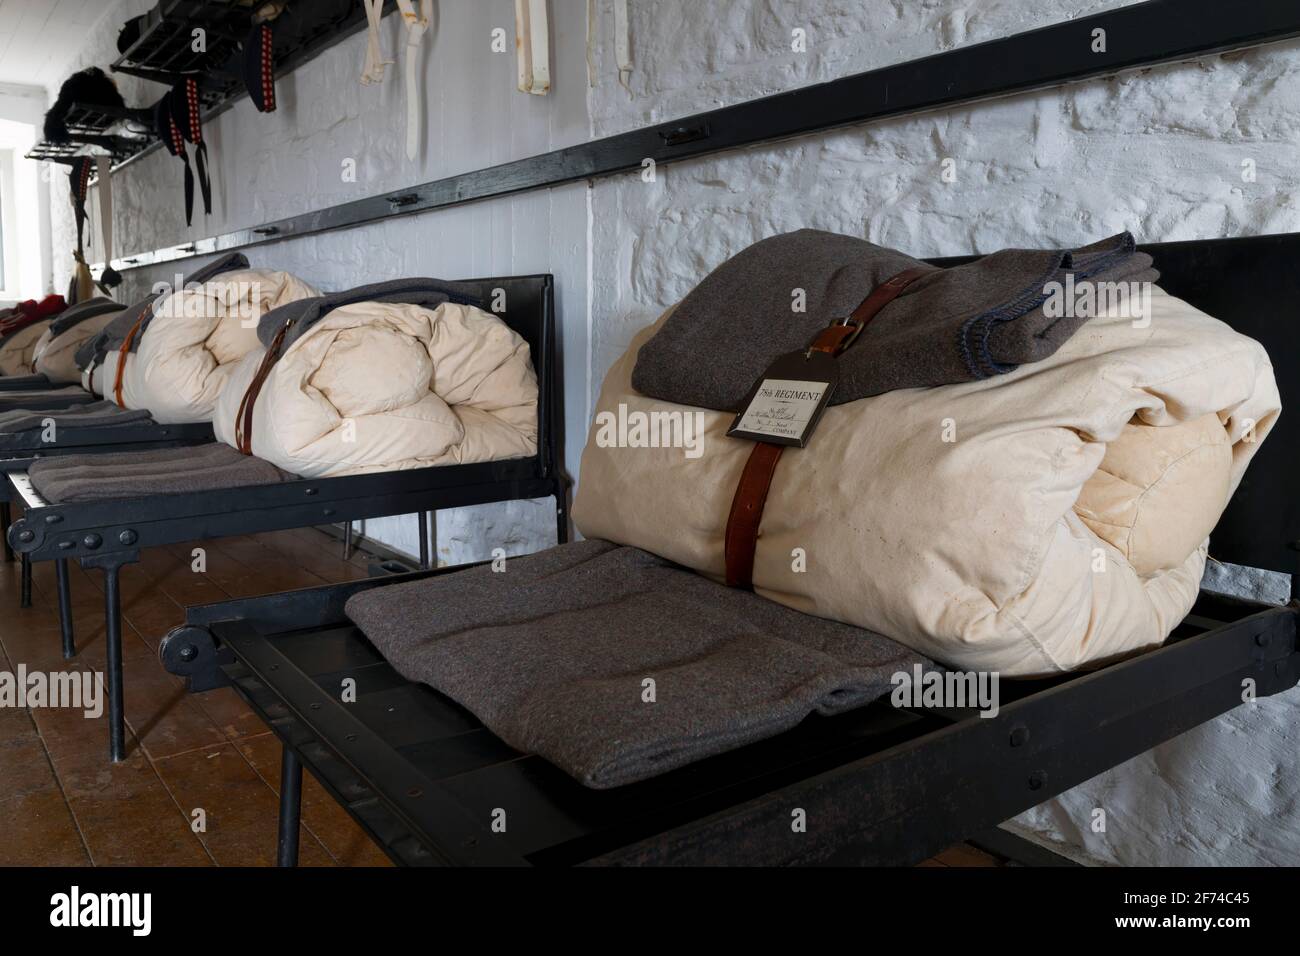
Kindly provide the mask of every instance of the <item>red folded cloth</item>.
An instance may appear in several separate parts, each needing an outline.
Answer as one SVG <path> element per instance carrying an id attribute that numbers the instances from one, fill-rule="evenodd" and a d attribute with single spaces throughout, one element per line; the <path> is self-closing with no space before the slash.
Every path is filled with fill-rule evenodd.
<path id="1" fill-rule="evenodd" d="M 33 299 L 25 300 L 17 304 L 12 313 L 0 319 L 0 335 L 8 335 L 34 323 L 54 317 L 66 308 L 66 302 L 61 294 L 48 295 L 38 302 Z"/>

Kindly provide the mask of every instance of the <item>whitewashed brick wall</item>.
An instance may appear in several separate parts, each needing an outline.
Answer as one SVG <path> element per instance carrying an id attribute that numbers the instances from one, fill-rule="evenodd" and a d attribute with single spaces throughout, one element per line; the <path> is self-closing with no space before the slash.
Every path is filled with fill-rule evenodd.
<path id="1" fill-rule="evenodd" d="M 1148 242 L 1300 230 L 1300 43 L 1289 44 L 799 139 L 660 168 L 654 184 L 632 175 L 269 246 L 251 253 L 257 263 L 289 268 L 328 288 L 421 272 L 450 277 L 540 270 L 556 272 L 565 352 L 568 459 L 574 470 L 592 400 L 605 370 L 638 329 L 678 299 L 708 270 L 758 238 L 802 226 L 841 230 L 925 256 L 986 251 L 1013 244 L 1076 244 L 1127 228 Z M 343 43 L 282 83 L 280 113 L 261 117 L 245 102 L 208 129 L 217 162 L 215 216 L 187 231 L 180 216 L 180 163 L 159 154 L 125 172 L 117 185 L 120 250 L 146 249 L 404 186 L 448 174 L 1124 5 L 1123 0 L 630 0 L 634 69 L 625 89 L 614 68 L 612 1 L 596 0 L 595 87 L 586 85 L 585 0 L 554 0 L 556 89 L 546 100 L 513 92 L 513 57 L 487 53 L 487 30 L 513 24 L 508 0 L 442 3 L 439 36 L 427 71 L 430 138 L 424 162 L 412 167 L 403 157 L 401 74 L 377 90 L 357 86 L 362 39 Z M 1127 863 L 1296 862 L 1300 859 L 1300 747 L 1296 746 L 1298 694 L 1247 706 L 1043 806 L 1020 820 L 1028 830 L 1090 860 Z M 473 558 L 503 540 L 528 551 L 552 539 L 545 504 L 464 510 L 439 518 L 445 559 Z M 107 30 L 86 51 L 85 62 L 109 62 L 117 23 L 148 0 L 124 0 Z M 55 261 L 71 246 L 71 220 L 58 195 L 55 204 Z M 341 183 L 338 166 L 345 156 L 361 156 L 359 183 Z M 1099 804 L 1109 811 L 1107 833 L 1090 832 L 1091 810 Z M 412 551 L 410 523 L 385 532 Z M 790 49 L 795 28 L 806 31 L 807 52 Z M 940 178 L 943 160 L 955 162 L 956 183 Z M 172 270 L 133 275 L 135 288 Z M 1241 177 L 1247 160 L 1256 166 L 1253 183 Z M 387 43 L 395 49 L 396 23 L 388 22 Z"/>

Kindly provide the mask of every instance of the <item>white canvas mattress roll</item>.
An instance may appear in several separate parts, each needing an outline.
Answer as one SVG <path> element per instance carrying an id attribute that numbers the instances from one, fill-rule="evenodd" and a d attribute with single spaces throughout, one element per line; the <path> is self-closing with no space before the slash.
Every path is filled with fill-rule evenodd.
<path id="1" fill-rule="evenodd" d="M 221 274 L 200 285 L 172 293 L 159 301 L 153 317 L 140 338 L 137 351 L 127 353 L 127 365 L 122 377 L 122 404 L 127 408 L 148 410 L 156 422 L 166 424 L 209 421 L 230 373 L 244 356 L 260 348 L 256 327 L 262 314 L 290 302 L 321 294 L 314 287 L 287 272 L 260 270 L 239 270 Z M 93 374 L 92 388 L 112 400 L 120 352 L 111 350 Z"/>
<path id="2" fill-rule="evenodd" d="M 446 302 L 433 309 L 414 304 L 370 301 L 341 306 L 331 311 L 290 344 L 270 372 L 254 403 L 251 452 L 289 472 L 311 478 L 532 456 L 537 448 L 537 382 L 527 342 L 494 315 L 470 306 Z M 218 439 L 236 446 L 236 421 L 240 403 L 265 353 L 260 347 L 238 363 L 216 405 L 214 429 Z"/>
<path id="3" fill-rule="evenodd" d="M 45 375 L 52 382 L 71 384 L 81 382 L 83 374 L 76 362 L 76 353 L 83 343 L 97 334 L 119 314 L 120 309 L 97 315 L 79 322 L 59 335 L 52 335 L 53 328 L 47 329 L 35 346 L 33 353 L 34 372 Z"/>
<path id="4" fill-rule="evenodd" d="M 787 449 L 775 472 L 758 539 L 753 578 L 757 593 L 802 611 L 879 631 L 951 666 L 1021 676 L 1051 674 L 1114 658 L 1160 643 L 1191 608 L 1206 559 L 1207 537 L 1280 410 L 1270 360 L 1261 345 L 1156 288 L 1147 319 L 1138 322 L 1114 313 L 1092 318 L 1051 358 L 995 378 L 937 388 L 902 390 L 828 408 L 807 449 Z M 629 384 L 637 350 L 654 329 L 640 335 L 607 375 L 583 457 L 574 515 L 582 534 L 640 547 L 720 579 L 724 572 L 723 535 L 732 498 L 752 443 L 724 436 L 733 415 L 648 400 Z M 639 447 L 610 423 L 659 412 L 696 416 L 703 429 L 698 456 L 679 447 Z"/>

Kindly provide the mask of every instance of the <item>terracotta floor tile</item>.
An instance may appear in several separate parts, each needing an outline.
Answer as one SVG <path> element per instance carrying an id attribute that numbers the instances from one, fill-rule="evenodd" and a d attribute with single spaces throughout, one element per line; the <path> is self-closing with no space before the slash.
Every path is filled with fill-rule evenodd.
<path id="1" fill-rule="evenodd" d="M 63 766 L 80 765 L 82 761 L 108 762 L 109 735 L 107 717 L 107 704 L 105 700 L 104 711 L 99 718 L 87 718 L 82 711 L 66 708 L 39 708 L 30 712 L 57 772 L 62 773 Z M 127 744 L 128 754 L 138 746 L 128 727 L 127 732 Z"/>
<path id="2" fill-rule="evenodd" d="M 268 733 L 269 729 L 248 707 L 231 687 L 223 687 L 195 695 L 191 698 L 218 727 L 228 740 L 233 740 Z"/>
<path id="3" fill-rule="evenodd" d="M 186 606 L 366 576 L 364 553 L 344 561 L 340 543 L 308 529 L 147 549 L 139 562 L 121 570 L 127 759 L 116 765 L 109 763 L 107 718 L 87 719 L 79 709 L 0 709 L 0 864 L 164 865 L 267 864 L 273 862 L 278 805 L 279 747 L 274 738 L 230 688 L 193 696 L 160 666 L 156 651 L 161 637 L 183 620 Z M 94 671 L 103 679 L 105 644 L 102 572 L 69 565 L 77 657 L 65 662 L 61 654 L 54 564 L 44 561 L 33 566 L 33 607 L 19 609 L 19 564 L 0 562 L 0 667 L 12 671 L 15 661 L 47 671 Z M 303 865 L 388 865 L 388 860 L 309 774 L 304 785 Z M 203 805 L 210 823 L 202 838 L 191 831 L 188 811 Z M 193 571 L 191 551 L 195 546 L 207 549 L 205 572 Z"/>
<path id="4" fill-rule="evenodd" d="M 305 771 L 302 802 L 303 822 L 342 866 L 392 866 L 391 862 L 352 818 L 319 784 L 310 773 Z M 237 746 L 250 763 L 278 796 L 281 746 L 274 734 L 268 734 L 239 742 Z"/>
<path id="5" fill-rule="evenodd" d="M 0 866 L 86 866 L 91 862 L 76 823 L 58 786 L 0 798 Z"/>
<path id="6" fill-rule="evenodd" d="M 33 628 L 21 634 L 0 638 L 12 658 L 45 670 L 62 670 L 65 662 L 62 653 L 61 632 L 57 625 L 51 627 Z M 95 617 L 74 618 L 74 644 L 77 652 L 73 659 L 99 672 L 104 670 L 106 658 L 105 624 L 102 615 Z M 124 661 L 151 657 L 155 654 L 139 637 L 133 628 L 124 625 L 122 636 L 122 655 Z"/>
<path id="7" fill-rule="evenodd" d="M 124 690 L 124 709 L 128 723 L 149 754 L 156 759 L 223 742 L 226 736 L 189 694 L 180 679 L 166 673 L 154 658 L 124 662 L 123 670 Z"/>
<path id="8" fill-rule="evenodd" d="M 28 736 L 0 742 L 0 781 L 4 782 L 3 796 L 7 798 L 25 795 L 45 790 L 59 790 L 59 783 L 50 764 L 42 741 L 33 733 Z"/>
<path id="9" fill-rule="evenodd" d="M 30 738 L 38 739 L 37 731 L 26 708 L 7 708 L 0 708 L 0 742 L 16 741 Z M 9 670 L 6 665 L 4 669 Z"/>
<path id="10" fill-rule="evenodd" d="M 159 760 L 156 765 L 159 773 L 177 801 L 192 818 L 196 809 L 205 811 L 205 831 L 197 834 L 218 866 L 272 866 L 275 862 L 278 822 L 278 796 L 232 745 L 226 745 Z M 333 862 L 312 833 L 304 828 L 300 834 L 300 865 L 329 865 Z"/>
<path id="11" fill-rule="evenodd" d="M 208 865 L 212 862 L 196 836 L 191 832 L 187 820 L 145 754 L 136 747 L 122 763 L 111 764 L 105 754 L 94 760 L 87 755 L 53 759 L 67 799 L 95 865 Z"/>

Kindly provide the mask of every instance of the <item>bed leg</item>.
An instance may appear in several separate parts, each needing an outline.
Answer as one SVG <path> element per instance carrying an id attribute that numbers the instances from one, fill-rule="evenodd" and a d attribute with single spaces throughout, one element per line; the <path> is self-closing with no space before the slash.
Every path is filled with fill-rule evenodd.
<path id="1" fill-rule="evenodd" d="M 32 567 L 31 560 L 28 554 L 24 553 L 21 557 L 20 586 L 20 607 L 29 609 L 32 605 L 31 593 L 32 589 Z"/>
<path id="2" fill-rule="evenodd" d="M 422 511 L 418 513 L 419 527 L 418 541 L 419 545 L 419 566 L 421 570 L 429 570 L 430 564 L 429 512 Z"/>
<path id="3" fill-rule="evenodd" d="M 98 568 L 104 571 L 106 649 L 106 680 L 109 700 L 108 705 L 110 745 L 110 757 L 113 762 L 121 762 L 126 755 L 124 718 L 121 622 L 120 571 L 124 565 L 138 561 L 140 555 L 138 549 L 87 556 L 79 559 L 83 568 Z"/>
<path id="4" fill-rule="evenodd" d="M 70 578 L 67 558 L 62 558 L 55 561 L 58 597 L 58 604 L 63 658 L 72 659 L 76 653 L 70 587 Z"/>
<path id="5" fill-rule="evenodd" d="M 282 757 L 279 802 L 279 815 L 277 849 L 277 867 L 294 867 L 298 865 L 301 812 L 302 766 L 297 755 L 288 745 L 282 745 Z"/>
<path id="6" fill-rule="evenodd" d="M 121 618 L 119 576 L 120 565 L 111 565 L 104 568 L 105 579 L 106 647 L 109 706 L 110 757 L 113 762 L 121 762 L 125 757 L 125 749 L 121 631 Z"/>
<path id="7" fill-rule="evenodd" d="M 343 541 L 343 552 L 342 556 L 344 561 L 349 560 L 352 550 L 353 525 L 351 521 L 345 522 L 345 529 Z"/>
<path id="8" fill-rule="evenodd" d="M 0 526 L 4 535 L 4 553 L 6 562 L 13 562 L 15 559 L 15 555 L 9 542 L 7 532 L 9 527 L 12 523 L 12 514 L 11 503 L 7 500 L 0 502 Z"/>
<path id="9" fill-rule="evenodd" d="M 566 503 L 566 492 L 562 490 L 555 495 L 557 528 L 557 544 L 564 544 L 569 542 L 569 524 Z"/>

